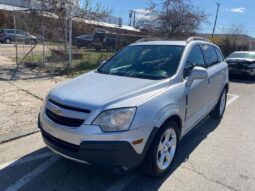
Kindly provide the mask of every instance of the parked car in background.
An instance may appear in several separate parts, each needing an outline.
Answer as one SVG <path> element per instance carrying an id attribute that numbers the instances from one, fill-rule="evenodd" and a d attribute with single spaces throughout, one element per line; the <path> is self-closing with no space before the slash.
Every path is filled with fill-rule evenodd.
<path id="1" fill-rule="evenodd" d="M 118 50 L 128 45 L 128 41 L 125 37 L 124 35 L 120 35 L 116 33 L 113 33 L 103 29 L 96 29 L 93 34 L 87 34 L 81 35 L 77 37 L 74 39 L 74 43 L 77 48 L 81 48 L 84 47 L 90 49 L 88 48 L 92 48 L 98 51 L 103 50 L 111 51 Z"/>
<path id="2" fill-rule="evenodd" d="M 55 88 L 48 95 L 44 101 L 39 117 L 38 122 L 44 141 L 48 147 L 58 154 L 69 159 L 80 162 L 88 162 L 96 165 L 124 170 L 136 167 L 142 164 L 146 173 L 155 176 L 160 176 L 168 173 L 171 168 L 180 144 L 180 140 L 208 114 L 217 119 L 222 118 L 225 110 L 228 88 L 228 65 L 224 60 L 219 47 L 203 38 L 190 38 L 186 41 L 151 41 L 132 44 L 123 49 L 99 67 L 96 71 L 92 71 Z"/>
<path id="3" fill-rule="evenodd" d="M 75 38 L 74 41 L 75 45 L 77 48 L 81 48 L 83 47 L 88 49 L 93 48 L 93 44 L 92 46 L 94 39 L 94 35 L 92 34 L 83 34 L 85 35 L 81 35 Z"/>
<path id="4" fill-rule="evenodd" d="M 13 29 L 0 29 L 0 42 L 3 43 L 9 44 L 13 42 L 23 42 L 27 44 L 31 43 L 32 44 L 36 44 L 37 42 L 37 37 L 34 36 L 28 33 L 21 30 Z"/>
<path id="5" fill-rule="evenodd" d="M 125 37 L 116 33 L 112 33 L 108 31 L 103 31 L 99 30 L 101 31 L 95 31 L 94 34 L 94 40 L 93 44 L 95 49 L 98 51 L 103 50 L 103 49 L 109 51 L 118 50 L 128 45 L 128 41 L 124 38 Z"/>
<path id="6" fill-rule="evenodd" d="M 229 56 L 226 60 L 229 66 L 229 70 L 230 74 L 247 74 L 251 76 L 255 76 L 255 51 L 237 51 L 233 53 L 229 55 Z"/>

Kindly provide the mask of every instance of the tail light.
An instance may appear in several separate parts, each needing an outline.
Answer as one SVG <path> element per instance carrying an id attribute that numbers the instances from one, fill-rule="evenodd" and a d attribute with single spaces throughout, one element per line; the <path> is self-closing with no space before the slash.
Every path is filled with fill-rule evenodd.
<path id="1" fill-rule="evenodd" d="M 5 35 L 3 31 L 0 32 L 0 37 L 3 37 Z"/>

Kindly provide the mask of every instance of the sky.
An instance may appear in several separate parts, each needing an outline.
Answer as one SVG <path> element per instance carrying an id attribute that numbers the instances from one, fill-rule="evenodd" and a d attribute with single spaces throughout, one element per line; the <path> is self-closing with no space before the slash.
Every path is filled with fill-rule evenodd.
<path id="1" fill-rule="evenodd" d="M 191 0 L 194 6 L 204 10 L 208 17 L 208 23 L 202 24 L 200 28 L 200 32 L 207 33 L 211 33 L 213 29 L 213 25 L 216 13 L 217 8 L 216 3 L 220 2 L 220 7 L 219 11 L 218 20 L 215 33 L 222 33 L 226 31 L 230 30 L 233 25 L 241 25 L 244 33 L 249 35 L 255 38 L 255 0 Z M 129 10 L 138 9 L 143 9 L 149 6 L 150 0 L 101 0 L 105 6 L 112 10 L 112 15 L 117 16 L 123 18 L 123 24 L 129 24 Z"/>

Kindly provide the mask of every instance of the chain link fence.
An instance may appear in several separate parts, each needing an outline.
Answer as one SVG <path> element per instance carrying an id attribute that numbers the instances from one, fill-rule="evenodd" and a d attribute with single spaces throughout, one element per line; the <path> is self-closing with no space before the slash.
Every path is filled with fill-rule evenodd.
<path id="1" fill-rule="evenodd" d="M 22 65 L 32 69 L 36 68 L 41 71 L 52 74 L 63 74 L 67 73 L 76 74 L 82 73 L 93 69 L 99 66 L 101 62 L 108 59 L 119 50 L 131 43 L 145 37 L 139 33 L 118 28 L 101 26 L 77 20 L 74 17 L 71 22 L 67 19 L 63 21 L 53 17 L 45 16 L 34 11 L 29 10 L 27 11 L 5 11 L 4 14 L 2 25 L 0 31 L 0 56 L 11 58 L 17 65 Z M 70 37 L 72 38 L 70 42 Z"/>

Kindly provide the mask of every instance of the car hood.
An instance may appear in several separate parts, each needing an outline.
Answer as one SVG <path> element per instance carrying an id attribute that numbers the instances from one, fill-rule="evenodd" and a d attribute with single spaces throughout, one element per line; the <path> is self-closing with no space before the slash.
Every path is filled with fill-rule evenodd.
<path id="1" fill-rule="evenodd" d="M 112 108 L 137 106 L 139 103 L 144 101 L 166 88 L 169 84 L 169 80 L 153 80 L 134 78 L 117 76 L 97 73 L 93 71 L 76 78 L 65 83 L 59 86 L 52 90 L 49 94 L 49 98 L 60 103 L 76 107 L 93 110 L 99 107 L 103 107 L 108 109 Z"/>

